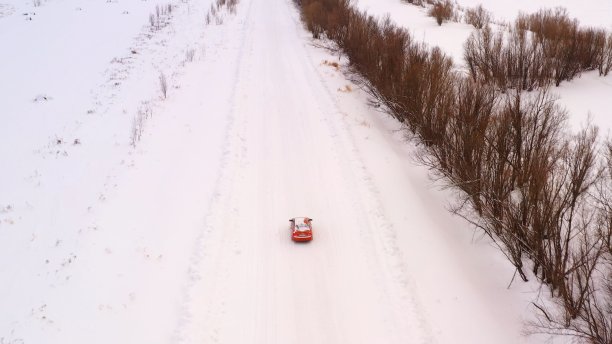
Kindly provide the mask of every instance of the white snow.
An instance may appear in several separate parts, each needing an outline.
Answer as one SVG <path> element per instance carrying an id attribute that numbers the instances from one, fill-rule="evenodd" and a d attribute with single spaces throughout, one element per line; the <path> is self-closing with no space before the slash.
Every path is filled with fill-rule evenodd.
<path id="1" fill-rule="evenodd" d="M 396 122 L 366 105 L 369 97 L 343 75 L 345 60 L 337 70 L 327 62 L 338 58 L 313 45 L 291 0 L 241 0 L 234 15 L 223 8 L 219 20 L 204 24 L 212 0 L 171 1 L 174 7 L 163 28 L 151 30 L 148 17 L 162 1 L 131 1 L 43 0 L 40 6 L 13 0 L 0 6 L 0 111 L 0 343 L 526 343 L 543 343 L 547 336 L 522 336 L 522 325 L 532 311 L 529 304 L 537 295 L 538 284 L 515 282 L 507 288 L 514 272 L 500 252 L 461 220 L 450 215 L 445 206 L 452 197 L 429 180 L 426 170 L 412 161 L 414 147 L 404 142 Z M 315 218 L 315 239 L 306 246 L 292 243 L 286 220 L 297 213 Z M 167 76 L 168 96 L 161 97 L 159 75 Z M 134 123 L 143 136 L 133 142 Z"/>

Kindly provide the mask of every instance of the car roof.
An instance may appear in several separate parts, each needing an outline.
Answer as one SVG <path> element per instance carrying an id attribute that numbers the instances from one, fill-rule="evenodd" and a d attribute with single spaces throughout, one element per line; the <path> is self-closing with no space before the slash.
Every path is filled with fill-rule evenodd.
<path id="1" fill-rule="evenodd" d="M 306 217 L 296 217 L 292 219 L 294 220 L 296 224 L 305 223 L 307 223 L 304 221 L 308 218 Z"/>

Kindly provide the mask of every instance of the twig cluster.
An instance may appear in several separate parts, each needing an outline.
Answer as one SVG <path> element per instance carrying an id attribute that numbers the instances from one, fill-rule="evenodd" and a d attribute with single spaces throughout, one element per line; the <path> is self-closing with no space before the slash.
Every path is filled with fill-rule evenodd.
<path id="1" fill-rule="evenodd" d="M 138 109 L 137 113 L 132 122 L 131 137 L 131 144 L 134 148 L 137 143 L 141 140 L 144 129 L 145 124 L 147 120 L 152 116 L 152 111 L 150 105 L 144 102 Z"/>
<path id="2" fill-rule="evenodd" d="M 170 18 L 172 14 L 173 7 L 170 3 L 162 6 L 158 5 L 156 6 L 155 13 L 151 13 L 149 16 L 149 21 L 150 27 L 154 30 L 159 30 L 167 26 L 170 21 Z"/>
<path id="3" fill-rule="evenodd" d="M 216 25 L 222 25 L 224 18 L 222 12 L 223 9 L 226 8 L 228 13 L 235 14 L 238 2 L 238 0 L 216 0 L 216 2 L 212 4 L 209 10 L 206 15 L 205 20 L 206 25 L 210 25 L 214 21 Z"/>

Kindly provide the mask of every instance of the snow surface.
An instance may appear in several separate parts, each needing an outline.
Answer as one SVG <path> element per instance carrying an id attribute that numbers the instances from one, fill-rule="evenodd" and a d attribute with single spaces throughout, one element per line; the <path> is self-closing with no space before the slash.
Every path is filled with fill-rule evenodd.
<path id="1" fill-rule="evenodd" d="M 548 338 L 520 334 L 532 311 L 529 304 L 538 294 L 538 284 L 515 282 L 507 289 L 514 272 L 498 249 L 445 209 L 452 195 L 441 190 L 428 179 L 427 171 L 413 162 L 414 148 L 405 142 L 398 123 L 368 106 L 368 96 L 345 77 L 345 61 L 313 45 L 291 0 L 242 0 L 234 15 L 222 9 L 219 20 L 204 24 L 212 0 L 172 1 L 173 11 L 163 28 L 151 30 L 147 18 L 162 1 L 125 1 L 47 0 L 38 8 L 29 3 L 6 0 L 0 7 L 0 76 L 0 139 L 0 343 L 514 343 L 544 343 Z M 316 239 L 305 245 L 292 243 L 287 218 L 304 214 L 315 219 Z M 143 118 L 143 137 L 132 146 L 134 118 Z M 158 77 L 163 73 L 168 79 L 168 98 L 162 97 Z M 340 61 L 339 69 L 326 61 Z"/>

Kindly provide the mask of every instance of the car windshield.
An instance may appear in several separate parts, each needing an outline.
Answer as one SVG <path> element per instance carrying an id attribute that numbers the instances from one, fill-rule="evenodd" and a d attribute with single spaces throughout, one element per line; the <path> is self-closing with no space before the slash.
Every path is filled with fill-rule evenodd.
<path id="1" fill-rule="evenodd" d="M 300 224 L 296 224 L 296 230 L 300 231 L 304 231 L 309 230 L 309 226 L 307 224 L 303 223 L 298 223 Z"/>

